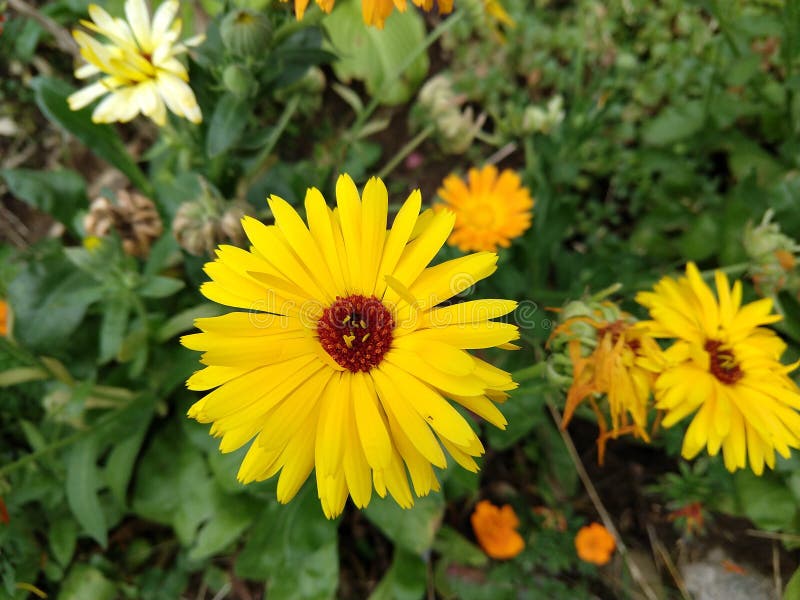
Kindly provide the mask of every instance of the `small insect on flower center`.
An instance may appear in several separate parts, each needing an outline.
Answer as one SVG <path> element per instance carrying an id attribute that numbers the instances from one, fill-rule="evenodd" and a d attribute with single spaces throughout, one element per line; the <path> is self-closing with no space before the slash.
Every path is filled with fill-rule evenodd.
<path id="1" fill-rule="evenodd" d="M 727 384 L 732 384 L 743 378 L 743 373 L 731 349 L 724 346 L 723 343 L 717 340 L 707 340 L 703 348 L 709 353 L 710 369 L 711 373 L 721 382 Z"/>
<path id="2" fill-rule="evenodd" d="M 373 296 L 351 295 L 346 297 L 337 297 L 334 303 L 325 310 L 317 326 L 317 332 L 321 345 L 337 364 L 353 372 L 367 372 L 379 364 L 390 347 L 393 338 L 394 320 L 391 314 L 381 301 Z"/>

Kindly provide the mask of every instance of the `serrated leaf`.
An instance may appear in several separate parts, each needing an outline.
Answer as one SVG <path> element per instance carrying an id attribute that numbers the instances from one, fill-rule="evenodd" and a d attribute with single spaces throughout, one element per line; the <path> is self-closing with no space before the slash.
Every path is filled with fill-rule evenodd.
<path id="1" fill-rule="evenodd" d="M 97 445 L 95 437 L 87 437 L 72 446 L 67 454 L 66 461 L 67 478 L 65 487 L 68 504 L 74 516 L 83 529 L 103 547 L 107 545 L 107 527 L 103 510 L 98 496 L 98 492 L 101 486 L 101 480 L 96 463 L 97 459 Z"/>
<path id="2" fill-rule="evenodd" d="M 111 126 L 93 123 L 91 119 L 92 109 L 86 108 L 72 112 L 67 103 L 67 97 L 76 90 L 64 81 L 46 76 L 41 76 L 33 79 L 30 84 L 35 93 L 36 102 L 40 109 L 51 121 L 76 137 L 102 159 L 107 161 L 124 173 L 145 195 L 150 195 L 151 187 L 148 180 L 128 153 L 120 137 Z"/>

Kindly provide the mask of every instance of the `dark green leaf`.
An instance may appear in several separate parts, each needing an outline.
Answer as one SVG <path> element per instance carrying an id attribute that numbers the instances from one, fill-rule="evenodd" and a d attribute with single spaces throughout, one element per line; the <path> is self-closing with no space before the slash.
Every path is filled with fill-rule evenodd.
<path id="1" fill-rule="evenodd" d="M 758 476 L 746 470 L 735 473 L 735 485 L 740 507 L 744 515 L 750 519 L 760 528 L 766 530 L 786 530 L 791 528 L 797 513 L 797 503 L 792 493 L 781 478 L 770 473 Z"/>
<path id="2" fill-rule="evenodd" d="M 98 495 L 102 483 L 96 463 L 98 449 L 95 437 L 87 437 L 72 446 L 67 455 L 66 460 L 67 477 L 66 484 L 67 501 L 72 512 L 83 529 L 102 546 L 106 547 L 107 539 L 107 528 L 105 518 Z"/>
<path id="3" fill-rule="evenodd" d="M 448 526 L 445 526 L 440 529 L 433 546 L 434 550 L 441 555 L 444 559 L 457 564 L 478 567 L 488 564 L 488 557 L 483 551 L 464 537 L 456 530 Z"/>
<path id="4" fill-rule="evenodd" d="M 1 169 L 0 176 L 4 179 L 10 190 L 15 196 L 41 211 L 46 212 L 66 226 L 71 227 L 76 213 L 79 209 L 87 207 L 88 203 L 84 179 L 77 173 L 69 170 L 44 171 L 28 169 Z"/>
<path id="5" fill-rule="evenodd" d="M 128 153 L 117 133 L 111 126 L 93 123 L 91 119 L 92 109 L 86 108 L 72 112 L 67 103 L 67 97 L 76 90 L 68 84 L 55 78 L 41 76 L 32 80 L 31 86 L 34 90 L 37 104 L 42 112 L 52 121 L 76 137 L 102 159 L 106 160 L 121 171 L 146 195 L 150 195 L 151 187 L 148 180 Z"/>
<path id="6" fill-rule="evenodd" d="M 203 525 L 197 537 L 196 542 L 189 553 L 189 559 L 195 561 L 203 560 L 220 552 L 237 539 L 243 531 L 249 527 L 262 507 L 262 502 L 249 496 L 241 495 L 232 496 L 216 490 L 214 498 L 215 512 L 213 517 Z"/>
<path id="7" fill-rule="evenodd" d="M 58 600 L 114 600 L 117 596 L 116 586 L 109 580 L 96 568 L 83 564 L 76 564 L 70 572 L 65 581 L 58 596 Z"/>
<path id="8" fill-rule="evenodd" d="M 209 127 L 206 140 L 206 151 L 209 157 L 213 158 L 224 152 L 233 146 L 242 134 L 247 123 L 250 112 L 250 103 L 245 99 L 240 99 L 230 93 L 223 96 L 216 105 Z"/>
<path id="9" fill-rule="evenodd" d="M 696 133 L 703 127 L 705 120 L 705 115 L 702 101 L 697 100 L 682 103 L 676 106 L 668 106 L 652 120 L 645 124 L 642 133 L 642 139 L 647 144 L 655 146 L 663 146 L 684 140 Z"/>
<path id="10" fill-rule="evenodd" d="M 135 464 L 143 443 L 152 415 L 152 410 L 146 406 L 139 414 L 125 419 L 126 429 L 128 433 L 125 438 L 115 443 L 112 448 L 105 466 L 105 479 L 112 493 L 121 506 L 126 506 L 127 489 L 131 480 Z"/>
<path id="11" fill-rule="evenodd" d="M 165 234 L 157 241 L 152 246 L 144 268 L 143 273 L 146 277 L 156 275 L 164 269 L 178 263 L 181 259 L 181 254 L 180 249 L 174 236 L 170 232 Z"/>
<path id="12" fill-rule="evenodd" d="M 61 566 L 66 567 L 70 564 L 77 544 L 78 527 L 75 521 L 70 518 L 62 516 L 53 520 L 49 527 L 49 541 L 51 550 L 56 560 Z"/>

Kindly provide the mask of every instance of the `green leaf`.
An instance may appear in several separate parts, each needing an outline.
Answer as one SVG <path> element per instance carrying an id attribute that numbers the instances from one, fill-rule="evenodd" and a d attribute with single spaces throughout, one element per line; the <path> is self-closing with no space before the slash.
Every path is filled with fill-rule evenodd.
<path id="1" fill-rule="evenodd" d="M 200 561 L 219 553 L 236 540 L 244 530 L 251 525 L 263 504 L 260 500 L 248 496 L 240 495 L 233 496 L 217 490 L 214 497 L 215 512 L 213 517 L 207 521 L 200 530 L 195 543 L 189 553 L 189 560 Z"/>
<path id="2" fill-rule="evenodd" d="M 101 480 L 96 463 L 97 457 L 97 448 L 96 437 L 87 437 L 72 446 L 67 455 L 66 460 L 67 477 L 66 484 L 66 492 L 68 504 L 72 512 L 83 529 L 103 547 L 107 545 L 107 528 L 104 513 L 98 496 Z"/>
<path id="3" fill-rule="evenodd" d="M 445 559 L 456 564 L 477 567 L 485 566 L 488 562 L 488 557 L 483 551 L 464 537 L 456 530 L 448 526 L 443 526 L 439 531 L 433 546 L 434 550 L 438 553 Z"/>
<path id="4" fill-rule="evenodd" d="M 783 600 L 800 600 L 800 568 L 798 568 L 789 580 L 783 593 Z"/>
<path id="5" fill-rule="evenodd" d="M 222 315 L 223 311 L 219 305 L 208 303 L 201 303 L 176 314 L 164 323 L 157 331 L 155 335 L 156 341 L 161 342 L 165 342 L 178 334 L 193 328 L 195 319 Z"/>
<path id="6" fill-rule="evenodd" d="M 88 206 L 85 182 L 79 174 L 71 170 L 44 171 L 28 169 L 1 169 L 0 176 L 4 179 L 10 190 L 17 198 L 42 211 L 47 213 L 70 229 L 77 211 Z"/>
<path id="7" fill-rule="evenodd" d="M 49 374 L 43 369 L 36 367 L 18 367 L 3 371 L 0 375 L 0 387 L 5 387 L 27 382 L 41 380 L 49 378 Z"/>
<path id="8" fill-rule="evenodd" d="M 35 261 L 29 261 L 17 275 L 8 288 L 9 301 L 15 310 L 15 325 L 14 332 L 17 339 L 30 350 L 51 352 L 55 348 L 63 345 L 81 322 L 88 306 L 101 297 L 101 287 L 87 274 L 75 270 L 74 266 L 61 255 L 51 255 Z"/>
<path id="9" fill-rule="evenodd" d="M 98 360 L 99 364 L 104 364 L 116 356 L 122 344 L 127 327 L 130 308 L 126 298 L 122 297 L 105 303 L 103 312 L 100 331 L 100 339 Z"/>
<path id="10" fill-rule="evenodd" d="M 346 84 L 352 79 L 364 80 L 368 92 L 373 96 L 378 96 L 382 104 L 397 105 L 408 101 L 428 72 L 430 62 L 424 52 L 397 78 L 399 70 L 412 50 L 423 45 L 425 34 L 424 21 L 418 11 L 395 12 L 387 19 L 383 30 L 364 26 L 360 3 L 350 0 L 337 2 L 335 11 L 325 17 L 323 22 L 331 40 L 328 46 L 341 57 L 332 66 L 337 77 Z"/>
<path id="11" fill-rule="evenodd" d="M 132 477 L 134 468 L 152 417 L 152 410 L 150 406 L 145 406 L 144 410 L 125 419 L 128 436 L 114 444 L 107 460 L 104 471 L 105 479 L 113 495 L 122 506 L 126 506 L 127 490 Z"/>
<path id="12" fill-rule="evenodd" d="M 761 476 L 757 476 L 749 471 L 740 471 L 735 474 L 734 481 L 737 494 L 742 513 L 754 522 L 757 527 L 768 531 L 787 530 L 792 527 L 797 511 L 797 503 L 792 493 L 780 477 L 768 472 Z"/>
<path id="13" fill-rule="evenodd" d="M 76 564 L 70 572 L 65 581 L 58 596 L 58 600 L 114 600 L 117 596 L 116 586 L 109 580 L 96 568 L 83 564 Z"/>
<path id="14" fill-rule="evenodd" d="M 392 564 L 386 574 L 370 596 L 368 600 L 419 600 L 425 596 L 427 572 L 425 562 L 418 556 L 401 549 L 395 550 Z"/>
<path id="15" fill-rule="evenodd" d="M 40 109 L 51 121 L 76 137 L 98 156 L 112 164 L 128 177 L 145 195 L 151 196 L 151 187 L 148 180 L 128 153 L 120 137 L 111 126 L 92 122 L 91 118 L 92 110 L 87 108 L 72 112 L 67 103 L 67 97 L 76 90 L 61 80 L 44 76 L 33 78 L 31 85 L 35 93 L 36 102 Z"/>
<path id="16" fill-rule="evenodd" d="M 688 138 L 702 129 L 705 122 L 705 114 L 702 101 L 693 100 L 664 108 L 655 118 L 643 125 L 642 138 L 646 144 L 654 146 L 665 146 Z"/>
<path id="17" fill-rule="evenodd" d="M 312 485 L 307 484 L 289 504 L 284 506 L 274 502 L 266 506 L 251 529 L 251 536 L 237 560 L 235 567 L 237 575 L 249 579 L 267 581 L 269 600 L 289 600 L 294 598 L 321 599 L 334 598 L 338 584 L 338 561 L 336 523 L 324 517 Z"/>
<path id="18" fill-rule="evenodd" d="M 71 562 L 77 543 L 78 527 L 75 521 L 67 517 L 53 519 L 49 526 L 49 542 L 52 553 L 58 563 L 63 567 L 67 567 Z"/>
<path id="19" fill-rule="evenodd" d="M 416 554 L 420 555 L 430 549 L 440 525 L 444 512 L 444 500 L 440 494 L 432 494 L 417 500 L 413 509 L 408 510 L 402 509 L 392 498 L 373 498 L 369 505 L 364 511 L 368 519 L 374 524 L 397 546 Z"/>
<path id="20" fill-rule="evenodd" d="M 219 100 L 212 115 L 206 139 L 206 152 L 211 159 L 218 156 L 233 146 L 240 137 L 246 125 L 251 111 L 249 102 L 245 99 L 240 99 L 228 92 Z"/>
<path id="21" fill-rule="evenodd" d="M 161 276 L 154 276 L 146 281 L 143 286 L 139 289 L 139 293 L 142 297 L 149 298 L 162 298 L 170 296 L 182 289 L 185 285 L 184 281 L 179 279 Z"/>
<path id="22" fill-rule="evenodd" d="M 176 424 L 172 423 L 167 427 L 156 431 L 153 441 L 139 461 L 132 503 L 134 511 L 144 518 L 173 527 L 181 543 L 188 546 L 193 543 L 199 526 L 214 515 L 213 497 L 215 486 L 203 457 L 188 441 Z"/>

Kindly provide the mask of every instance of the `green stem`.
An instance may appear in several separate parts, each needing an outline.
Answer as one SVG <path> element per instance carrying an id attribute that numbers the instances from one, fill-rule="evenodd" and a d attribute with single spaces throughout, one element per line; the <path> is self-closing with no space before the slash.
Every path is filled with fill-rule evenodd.
<path id="1" fill-rule="evenodd" d="M 709 279 L 713 278 L 716 271 L 720 271 L 728 275 L 733 275 L 737 276 L 747 270 L 750 265 L 750 262 L 741 262 L 736 264 L 724 267 L 702 271 L 700 274 L 703 279 Z"/>
<path id="2" fill-rule="evenodd" d="M 432 134 L 435 129 L 435 125 L 429 125 L 419 133 L 402 147 L 398 151 L 392 158 L 380 171 L 377 175 L 381 180 L 394 170 L 400 162 L 406 158 L 410 154 L 423 142 Z"/>
<path id="3" fill-rule="evenodd" d="M 417 59 L 423 53 L 445 33 L 456 25 L 464 16 L 464 11 L 458 11 L 434 28 L 421 45 L 411 51 L 397 70 L 385 79 L 383 84 L 364 109 L 357 117 L 350 129 L 350 135 L 348 139 L 356 139 L 358 133 L 379 105 L 382 97 L 393 84 L 402 77 L 405 72 Z"/>
<path id="4" fill-rule="evenodd" d="M 543 361 L 516 371 L 512 373 L 512 379 L 518 383 L 540 377 L 545 373 L 547 367 L 546 362 Z"/>

